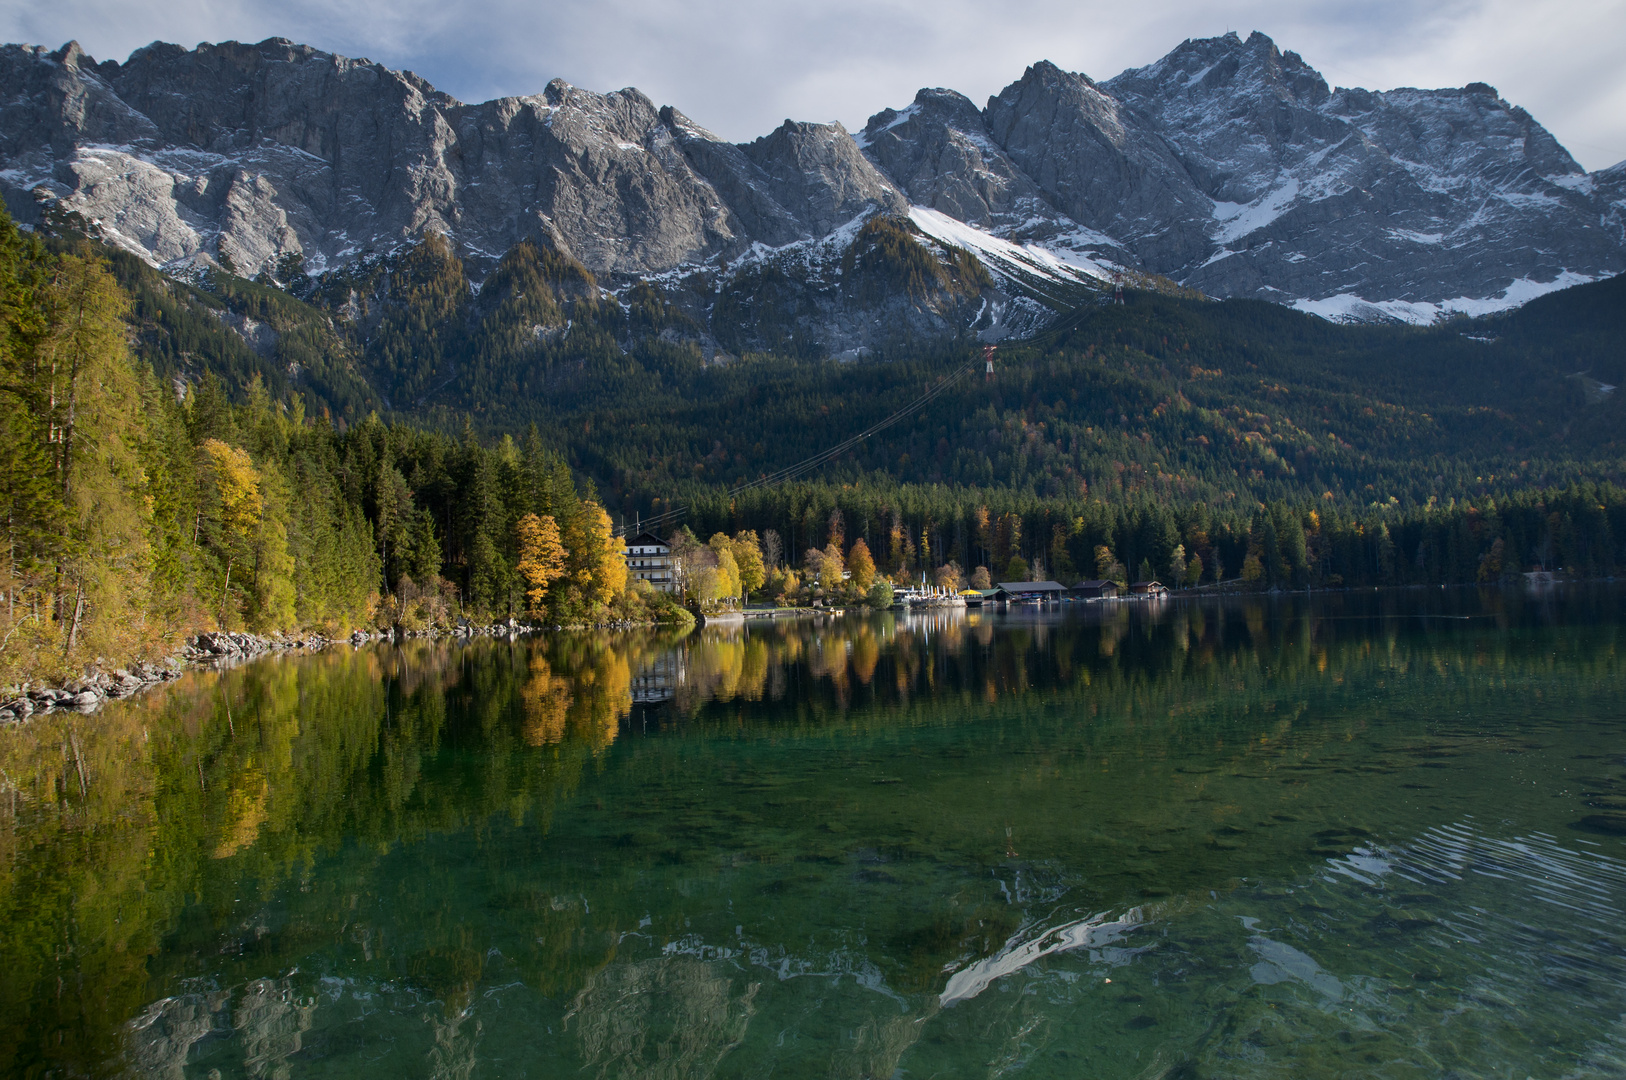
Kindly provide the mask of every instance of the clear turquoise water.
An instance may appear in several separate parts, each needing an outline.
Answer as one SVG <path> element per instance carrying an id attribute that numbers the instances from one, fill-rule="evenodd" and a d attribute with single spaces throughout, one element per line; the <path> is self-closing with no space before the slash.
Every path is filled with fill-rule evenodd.
<path id="1" fill-rule="evenodd" d="M 0 1030 L 11 1075 L 666 1077 L 1617 1077 L 1626 1074 L 1626 713 L 1621 594 L 1610 587 L 1549 594 L 1426 592 L 899 617 L 709 629 L 679 640 L 633 635 L 345 651 L 193 678 L 165 696 L 3 734 L 5 905 L 0 911 Z"/>

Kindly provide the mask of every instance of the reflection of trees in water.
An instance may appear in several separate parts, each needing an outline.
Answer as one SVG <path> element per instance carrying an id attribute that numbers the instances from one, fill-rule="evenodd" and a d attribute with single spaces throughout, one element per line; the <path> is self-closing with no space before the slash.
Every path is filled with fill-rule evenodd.
<path id="1" fill-rule="evenodd" d="M 630 705 L 630 666 L 647 646 L 573 636 L 550 652 L 523 642 L 409 642 L 402 646 L 280 658 L 221 672 L 194 672 L 164 690 L 86 716 L 56 713 L 0 735 L 0 926 L 0 964 L 10 975 L 0 1001 L 0 1074 L 55 1061 L 88 1072 L 114 1055 L 122 1024 L 148 1001 L 146 964 L 188 897 L 236 895 L 239 880 L 270 891 L 349 841 L 380 850 L 521 808 L 545 829 L 557 802 L 576 788 L 583 766 L 613 741 Z M 442 753 L 447 742 L 473 739 L 486 752 L 459 758 Z"/>
<path id="2" fill-rule="evenodd" d="M 539 653 L 530 659 L 530 675 L 521 691 L 521 701 L 525 716 L 523 734 L 524 742 L 532 748 L 559 742 L 564 738 L 568 712 L 574 701 L 569 680 L 554 675 L 545 656 Z"/>
<path id="3" fill-rule="evenodd" d="M 584 633 L 541 639 L 528 660 L 529 674 L 521 694 L 525 716 L 524 739 L 531 747 L 559 743 L 569 735 L 584 742 L 596 754 L 613 743 L 634 702 L 634 680 L 648 673 L 682 636 L 683 632 L 659 634 L 641 633 Z"/>
<path id="4" fill-rule="evenodd" d="M 1251 597 L 1215 603 L 1125 602 L 1077 606 L 1064 616 L 1046 612 L 1006 616 L 993 612 L 940 609 L 918 615 L 768 621 L 703 630 L 671 646 L 669 669 L 678 674 L 664 717 L 692 724 L 727 711 L 730 724 L 760 719 L 773 725 L 849 720 L 856 710 L 867 724 L 884 718 L 871 705 L 922 706 L 964 718 L 960 694 L 988 703 L 1037 691 L 1083 694 L 1080 706 L 1093 715 L 1164 715 L 1229 695 L 1293 679 L 1320 686 L 1339 686 L 1350 663 L 1392 667 L 1398 674 L 1423 661 L 1445 672 L 1455 651 L 1432 611 L 1452 616 L 1452 603 L 1473 615 L 1463 629 L 1538 625 L 1552 616 L 1537 604 L 1506 594 L 1439 596 L 1352 593 L 1278 599 Z M 1475 645 L 1518 663 L 1526 646 L 1515 636 Z M 792 711 L 772 706 L 785 699 L 796 703 Z M 1592 631 L 1576 630 L 1579 639 L 1590 640 Z M 1599 613 L 1582 610 L 1582 623 Z"/>
<path id="5" fill-rule="evenodd" d="M 265 898 L 288 883 L 310 884 L 311 867 L 347 843 L 376 856 L 434 834 L 454 834 L 502 817 L 545 832 L 593 762 L 605 768 L 631 707 L 633 679 L 667 657 L 682 679 L 666 712 L 692 727 L 794 734 L 840 722 L 856 734 L 897 725 L 958 724 L 996 710 L 1015 724 L 1038 723 L 1028 705 L 1041 699 L 1055 723 L 1079 726 L 1079 749 L 1102 758 L 1123 751 L 1154 763 L 1194 747 L 1228 744 L 1245 767 L 1272 768 L 1289 742 L 1302 757 L 1317 739 L 1358 738 L 1373 705 L 1347 709 L 1338 729 L 1305 728 L 1301 716 L 1331 713 L 1384 688 L 1384 707 L 1464 715 L 1503 702 L 1510 689 L 1539 681 L 1550 701 L 1616 684 L 1620 635 L 1616 623 L 1564 625 L 1562 608 L 1494 594 L 1470 623 L 1431 623 L 1389 596 L 1364 600 L 1353 594 L 1305 604 L 1103 604 L 1069 618 L 1004 623 L 986 612 L 768 623 L 674 638 L 643 634 L 558 635 L 529 642 L 409 643 L 399 648 L 344 650 L 188 675 L 171 688 L 85 716 L 52 713 L 0 736 L 0 1007 L 0 1073 L 95 1072 L 116 1053 L 130 1017 L 147 1017 L 153 987 L 191 971 L 189 956 L 214 955 L 244 881 Z M 569 996 L 614 955 L 614 918 L 521 896 L 515 909 L 538 928 L 531 954 L 513 956 L 531 986 Z M 128 1045 L 161 1075 L 206 1005 L 162 1008 Z M 1149 764 L 1147 778 L 1196 799 L 1204 779 L 1165 775 Z M 490 942 L 447 939 L 431 946 L 482 956 Z M 625 857 L 646 849 L 634 826 L 626 826 Z M 945 799 L 944 830 L 962 829 L 956 804 Z M 240 988 L 265 973 L 242 961 Z M 1419 608 L 1446 601 L 1422 595 L 1403 599 Z M 264 1059 L 274 1070 L 274 1038 L 266 1035 Z M 1079 723 L 1097 716 L 1113 721 L 1087 730 Z M 648 850 L 681 855 L 661 840 Z"/>

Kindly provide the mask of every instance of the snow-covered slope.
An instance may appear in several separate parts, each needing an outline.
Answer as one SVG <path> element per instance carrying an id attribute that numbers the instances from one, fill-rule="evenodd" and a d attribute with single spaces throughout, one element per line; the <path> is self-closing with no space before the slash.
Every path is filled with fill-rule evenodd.
<path id="1" fill-rule="evenodd" d="M 1448 90 L 1334 90 L 1294 53 L 1282 53 L 1262 34 L 1241 41 L 1234 36 L 1186 43 L 1155 64 L 1119 75 L 1104 86 L 1168 146 L 1196 189 L 1213 202 L 1208 231 L 1214 245 L 1201 262 L 1168 269 L 1185 283 L 1218 295 L 1250 294 L 1313 303 L 1350 294 L 1372 301 L 1456 310 L 1504 306 L 1529 298 L 1533 284 L 1583 280 L 1624 269 L 1621 245 L 1598 227 L 1598 209 L 1585 172 L 1546 130 L 1483 83 Z"/>
<path id="2" fill-rule="evenodd" d="M 1300 58 L 1258 33 L 1185 42 L 1161 60 L 1103 83 L 1040 62 L 979 111 L 949 91 L 923 91 L 908 109 L 877 113 L 863 133 L 865 152 L 917 202 L 1004 237 L 1054 248 L 1072 226 L 1091 230 L 1097 256 L 1164 275 L 1214 296 L 1263 296 L 1335 318 L 1431 319 L 1449 313 L 1509 308 L 1545 291 L 1626 270 L 1626 164 L 1589 176 L 1537 121 L 1481 83 L 1458 89 L 1375 92 L 1332 88 Z"/>

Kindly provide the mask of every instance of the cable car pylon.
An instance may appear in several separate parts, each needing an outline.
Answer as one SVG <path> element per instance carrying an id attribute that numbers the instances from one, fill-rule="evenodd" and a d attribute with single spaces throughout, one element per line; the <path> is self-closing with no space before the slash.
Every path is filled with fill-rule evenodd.
<path id="1" fill-rule="evenodd" d="M 985 382 L 992 382 L 994 378 L 994 374 L 993 355 L 997 348 L 995 345 L 989 344 L 983 346 L 983 353 L 985 364 Z"/>

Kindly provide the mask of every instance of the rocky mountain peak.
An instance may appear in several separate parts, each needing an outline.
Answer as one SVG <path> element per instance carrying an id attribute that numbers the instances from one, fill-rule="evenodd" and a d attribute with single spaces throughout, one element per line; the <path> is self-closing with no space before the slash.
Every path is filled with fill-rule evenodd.
<path id="1" fill-rule="evenodd" d="M 1120 101 L 1085 76 L 1066 72 L 1047 60 L 1029 67 L 1021 79 L 990 99 L 983 116 L 990 137 L 1041 190 L 1050 204 L 1080 225 L 1118 239 L 1137 261 L 1155 264 L 1180 263 L 1196 257 L 1207 247 L 1207 236 L 1197 221 L 1207 214 L 1207 206 L 1160 135 L 1126 114 Z"/>
<path id="2" fill-rule="evenodd" d="M 911 105 L 902 110 L 887 108 L 871 116 L 863 129 L 861 141 L 864 146 L 871 145 L 879 133 L 887 131 L 907 123 L 916 116 L 933 123 L 940 123 L 962 131 L 983 132 L 984 128 L 980 111 L 970 99 L 955 90 L 943 88 L 924 88 L 918 91 Z"/>
<path id="3" fill-rule="evenodd" d="M 822 124 L 787 120 L 777 130 L 740 148 L 764 174 L 767 194 L 798 217 L 808 227 L 812 236 L 825 235 L 864 213 L 878 210 L 906 214 L 909 202 L 863 154 L 858 144 L 840 123 Z"/>
<path id="4" fill-rule="evenodd" d="M 466 105 L 413 74 L 272 37 L 256 44 L 147 45 L 122 62 L 97 63 L 78 47 L 0 46 L 0 186 L 14 215 L 32 221 L 38 199 L 55 200 L 91 219 L 108 239 L 160 264 L 224 257 L 252 275 L 297 255 L 315 272 L 444 233 L 477 277 L 522 239 L 541 238 L 607 282 L 744 263 L 831 261 L 868 215 L 908 216 L 938 257 L 958 247 L 1030 281 L 1055 305 L 1108 263 L 1163 275 L 1214 295 L 1271 297 L 1334 316 L 1375 312 L 1409 318 L 1507 304 L 1557 283 L 1626 270 L 1626 170 L 1587 174 L 1536 120 L 1480 82 L 1459 89 L 1335 90 L 1300 57 L 1258 32 L 1185 41 L 1160 60 L 1101 83 L 1040 60 L 980 108 L 952 89 L 922 89 L 905 108 L 878 111 L 855 138 L 840 125 L 789 121 L 760 139 L 736 145 L 632 88 L 600 94 L 554 79 L 539 94 Z"/>
<path id="5" fill-rule="evenodd" d="M 939 88 L 920 90 L 911 105 L 901 110 L 886 109 L 870 118 L 859 139 L 865 154 L 906 194 L 910 202 L 1009 237 L 1050 240 L 1077 229 L 1076 224 L 1052 207 L 1037 186 L 991 137 L 980 111 L 969 99 L 955 91 Z"/>
<path id="6" fill-rule="evenodd" d="M 1163 58 L 1145 67 L 1126 71 L 1105 84 L 1106 91 L 1121 99 L 1136 98 L 1155 101 L 1220 99 L 1235 103 L 1256 103 L 1267 99 L 1302 108 L 1319 108 L 1332 94 L 1324 78 L 1293 52 L 1282 53 L 1268 35 L 1255 31 L 1244 40 L 1234 33 L 1207 39 L 1188 39 Z"/>
<path id="7" fill-rule="evenodd" d="M 93 68 L 97 66 L 95 61 L 85 53 L 77 40 L 70 40 L 59 49 L 49 54 L 51 60 L 69 69 L 77 71 L 81 66 Z"/>

